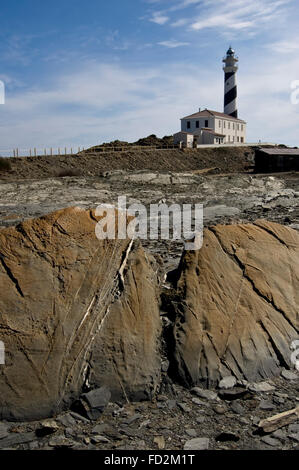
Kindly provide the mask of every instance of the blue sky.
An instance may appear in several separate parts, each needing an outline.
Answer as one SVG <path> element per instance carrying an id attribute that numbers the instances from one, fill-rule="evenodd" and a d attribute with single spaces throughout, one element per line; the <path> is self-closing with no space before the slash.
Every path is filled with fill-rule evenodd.
<path id="1" fill-rule="evenodd" d="M 6 86 L 6 103 L 0 106 L 0 152 L 17 147 L 24 149 L 32 147 L 87 146 L 116 139 L 133 141 L 152 133 L 161 136 L 179 131 L 179 118 L 205 107 L 219 111 L 223 111 L 223 82 L 222 59 L 230 43 L 235 48 L 240 60 L 238 76 L 239 96 L 239 115 L 248 122 L 248 141 L 268 141 L 299 145 L 299 106 L 291 103 L 291 83 L 299 78 L 299 41 L 298 24 L 299 5 L 297 0 L 179 0 L 54 0 L 47 2 L 36 0 L 1 0 L 0 59 L 0 77 Z"/>

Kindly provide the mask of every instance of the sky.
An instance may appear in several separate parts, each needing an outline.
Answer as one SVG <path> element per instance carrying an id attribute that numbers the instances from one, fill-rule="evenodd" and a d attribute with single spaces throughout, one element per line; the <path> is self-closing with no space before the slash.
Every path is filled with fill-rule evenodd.
<path id="1" fill-rule="evenodd" d="M 223 80 L 222 59 L 231 44 L 239 58 L 238 83 L 238 101 L 239 117 L 248 122 L 248 142 L 263 141 L 299 145 L 299 93 L 295 93 L 299 86 L 299 2 L 294 0 L 135 0 L 52 0 L 48 3 L 37 0 L 0 0 L 0 78 L 5 84 L 5 104 L 0 104 L 0 155 L 13 149 L 90 146 L 117 139 L 131 142 L 150 134 L 161 136 L 172 134 L 180 130 L 180 118 L 195 112 L 201 107 L 223 112 Z"/>

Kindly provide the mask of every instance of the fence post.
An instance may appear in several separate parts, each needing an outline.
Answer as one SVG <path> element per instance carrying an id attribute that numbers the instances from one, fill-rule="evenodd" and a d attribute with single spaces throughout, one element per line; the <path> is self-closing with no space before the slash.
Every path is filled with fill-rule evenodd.
<path id="1" fill-rule="evenodd" d="M 67 148 L 65 146 L 65 156 L 67 153 Z"/>
<path id="2" fill-rule="evenodd" d="M 15 149 L 13 149 L 13 155 L 15 158 L 16 154 Z"/>
<path id="3" fill-rule="evenodd" d="M 51 146 L 50 150 L 50 154 L 52 157 L 53 153 L 53 150 Z"/>
<path id="4" fill-rule="evenodd" d="M 16 152 L 18 158 L 19 156 L 19 151 L 17 147 Z"/>
<path id="5" fill-rule="evenodd" d="M 73 149 L 71 147 L 71 155 L 73 155 Z"/>
<path id="6" fill-rule="evenodd" d="M 34 148 L 34 155 L 36 158 L 37 154 L 37 150 L 38 149 Z"/>
<path id="7" fill-rule="evenodd" d="M 60 157 L 60 148 L 58 148 L 58 154 Z"/>

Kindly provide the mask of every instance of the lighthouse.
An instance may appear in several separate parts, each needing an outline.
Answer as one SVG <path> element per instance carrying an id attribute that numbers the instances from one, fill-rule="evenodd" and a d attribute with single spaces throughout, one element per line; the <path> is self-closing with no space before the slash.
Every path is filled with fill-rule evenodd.
<path id="1" fill-rule="evenodd" d="M 238 119 L 237 98 L 237 88 L 236 75 L 238 68 L 238 59 L 235 55 L 235 51 L 229 46 L 226 56 L 223 60 L 224 64 L 225 64 L 223 68 L 225 75 L 224 98 L 224 113 Z"/>
<path id="2" fill-rule="evenodd" d="M 214 111 L 206 108 L 200 109 L 194 113 L 181 118 L 181 131 L 174 134 L 174 143 L 187 148 L 198 148 L 202 145 L 242 145 L 246 143 L 246 130 L 247 122 L 238 118 L 237 99 L 237 89 L 236 74 L 238 70 L 238 60 L 232 47 L 229 48 L 223 60 L 224 64 L 223 68 L 225 75 L 224 104 L 224 112 Z"/>

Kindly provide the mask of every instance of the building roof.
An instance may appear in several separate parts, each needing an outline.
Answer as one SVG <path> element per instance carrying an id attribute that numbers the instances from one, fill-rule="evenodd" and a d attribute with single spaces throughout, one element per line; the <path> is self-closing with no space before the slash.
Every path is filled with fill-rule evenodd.
<path id="1" fill-rule="evenodd" d="M 209 128 L 202 128 L 201 130 L 208 133 L 212 134 L 216 136 L 223 137 L 225 137 L 225 135 L 215 132 L 213 129 Z"/>
<path id="2" fill-rule="evenodd" d="M 191 132 L 181 131 L 178 132 L 173 135 L 182 134 L 195 135 Z"/>
<path id="3" fill-rule="evenodd" d="M 279 148 L 260 148 L 259 151 L 266 154 L 271 155 L 290 156 L 299 156 L 299 149 Z"/>
<path id="4" fill-rule="evenodd" d="M 180 119 L 193 119 L 203 117 L 218 117 L 232 120 L 233 121 L 244 123 L 246 123 L 244 120 L 238 119 L 231 116 L 227 114 L 205 109 L 205 110 L 198 112 L 182 118 Z"/>

